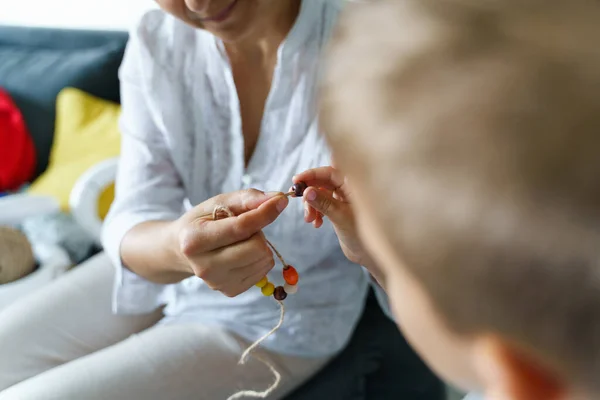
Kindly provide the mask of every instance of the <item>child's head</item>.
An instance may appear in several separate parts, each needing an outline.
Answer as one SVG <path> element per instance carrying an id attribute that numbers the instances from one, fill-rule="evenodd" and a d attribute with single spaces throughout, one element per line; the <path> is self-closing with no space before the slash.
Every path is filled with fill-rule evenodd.
<path id="1" fill-rule="evenodd" d="M 414 346 L 439 373 L 463 387 L 485 389 L 493 399 L 517 398 L 539 400 L 600 395 L 600 45 L 600 5 L 582 0 L 380 0 L 349 7 L 343 16 L 331 50 L 322 99 L 322 119 L 339 167 L 350 178 L 362 237 L 386 275 L 386 284 L 398 323 Z"/>

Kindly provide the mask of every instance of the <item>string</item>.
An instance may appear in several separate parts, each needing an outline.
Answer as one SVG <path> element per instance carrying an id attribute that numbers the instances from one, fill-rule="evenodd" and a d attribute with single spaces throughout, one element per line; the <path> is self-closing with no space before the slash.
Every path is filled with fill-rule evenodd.
<path id="1" fill-rule="evenodd" d="M 242 355 L 238 364 L 243 365 L 245 364 L 249 355 L 265 340 L 279 329 L 282 325 L 284 320 L 285 312 L 285 307 L 282 301 L 276 301 L 280 306 L 280 317 L 278 322 L 276 326 L 270 331 L 262 337 L 255 342 L 249 347 L 246 350 Z"/>
<path id="2" fill-rule="evenodd" d="M 284 269 L 288 269 L 288 265 L 285 261 L 282 256 L 277 250 L 271 242 L 265 238 L 265 240 L 266 242 L 283 265 Z"/>
<path id="3" fill-rule="evenodd" d="M 234 400 L 246 397 L 259 398 L 266 398 L 274 392 L 279 387 L 281 380 L 281 375 L 277 370 L 270 362 L 255 354 L 254 357 L 267 366 L 274 376 L 275 378 L 272 384 L 265 390 L 260 392 L 251 390 L 242 390 L 227 398 L 227 400 Z M 284 321 L 285 309 L 283 302 L 277 301 L 279 303 L 281 312 L 278 324 L 269 332 L 259 339 L 246 349 L 239 360 L 238 365 L 245 365 L 248 358 L 258 347 L 261 343 L 278 330 L 282 325 Z"/>
<path id="4" fill-rule="evenodd" d="M 275 378 L 272 384 L 265 391 L 243 390 L 238 392 L 229 397 L 227 400 L 234 400 L 246 397 L 257 398 L 266 398 L 274 392 L 279 386 L 281 382 L 281 375 L 277 370 L 270 362 L 255 354 L 254 357 L 267 366 Z M 280 307 L 280 317 L 278 322 L 274 328 L 250 345 L 241 355 L 238 365 L 245 365 L 249 357 L 260 345 L 264 341 L 280 329 L 284 321 L 285 313 L 285 307 L 282 301 L 277 301 Z M 233 212 L 226 206 L 219 205 L 214 208 L 213 213 L 204 215 L 202 217 L 212 216 L 212 220 L 216 220 L 234 216 Z M 272 243 L 265 238 L 266 242 L 284 266 L 284 269 L 288 267 L 282 256 L 277 250 Z M 294 192 L 289 192 L 286 196 L 294 194 Z"/>

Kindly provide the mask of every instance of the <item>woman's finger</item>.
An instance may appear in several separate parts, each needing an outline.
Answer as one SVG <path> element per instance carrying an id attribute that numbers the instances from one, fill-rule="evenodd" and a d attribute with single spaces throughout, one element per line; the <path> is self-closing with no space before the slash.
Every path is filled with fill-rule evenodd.
<path id="1" fill-rule="evenodd" d="M 200 204 L 193 209 L 193 212 L 199 215 L 202 214 L 211 214 L 215 208 L 219 206 L 226 207 L 235 215 L 240 215 L 258 208 L 267 201 L 284 194 L 279 192 L 266 193 L 255 189 L 247 189 L 234 192 L 226 193 L 218 195 Z"/>
<path id="2" fill-rule="evenodd" d="M 344 176 L 337 170 L 331 167 L 320 167 L 318 168 L 310 169 L 299 174 L 293 177 L 293 183 L 304 182 L 309 186 L 322 187 L 333 191 L 340 189 L 344 186 L 345 180 Z"/>
<path id="3" fill-rule="evenodd" d="M 353 220 L 353 215 L 349 205 L 334 198 L 331 193 L 313 188 L 314 187 L 309 187 L 304 194 L 305 201 L 313 208 L 330 219 L 332 223 L 341 227 L 346 225 Z"/>
<path id="4" fill-rule="evenodd" d="M 315 219 L 317 215 L 317 211 L 311 206 L 306 202 L 304 202 L 305 214 L 305 222 L 310 223 L 312 223 Z"/>
<path id="5" fill-rule="evenodd" d="M 257 208 L 246 212 L 240 215 L 215 221 L 200 221 L 203 235 L 199 239 L 203 240 L 203 246 L 209 250 L 217 249 L 247 240 L 277 219 L 283 210 L 287 207 L 289 201 L 284 195 L 279 195 L 268 200 L 263 203 Z"/>
<path id="6" fill-rule="evenodd" d="M 245 267 L 259 261 L 268 259 L 272 256 L 272 252 L 266 243 L 261 231 L 250 238 L 250 239 L 220 248 L 201 255 L 205 265 L 209 268 L 217 269 L 224 272 Z"/>
<path id="7" fill-rule="evenodd" d="M 251 266 L 247 267 L 240 271 L 240 282 L 243 287 L 249 288 L 255 285 L 273 269 L 276 263 L 273 259 L 271 263 L 258 264 Z"/>
<path id="8" fill-rule="evenodd" d="M 306 207 L 311 210 L 310 216 L 311 217 L 306 219 L 307 224 L 308 223 L 312 223 L 314 224 L 317 220 L 321 220 L 321 224 L 322 226 L 322 221 L 324 217 L 322 213 L 317 210 L 313 207 L 306 203 Z"/>
<path id="9" fill-rule="evenodd" d="M 218 290 L 229 297 L 235 297 L 247 291 L 251 288 L 270 272 L 275 264 L 275 260 L 271 259 L 269 260 L 256 262 L 251 265 L 232 271 L 227 277 L 227 282 Z"/>
<path id="10" fill-rule="evenodd" d="M 315 219 L 313 223 L 314 227 L 318 229 L 319 228 L 323 225 L 323 217 L 322 215 L 318 215 L 316 219 Z"/>

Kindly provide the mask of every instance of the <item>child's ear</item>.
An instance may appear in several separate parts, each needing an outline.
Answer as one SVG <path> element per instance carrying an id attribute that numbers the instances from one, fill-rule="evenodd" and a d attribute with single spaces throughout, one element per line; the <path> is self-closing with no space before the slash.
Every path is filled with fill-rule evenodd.
<path id="1" fill-rule="evenodd" d="M 530 400 L 534 399 L 555 400 L 565 400 L 567 391 L 565 383 L 554 373 L 532 357 L 519 350 L 497 336 L 484 336 L 477 339 L 474 352 L 476 369 L 484 386 L 485 398 L 495 400 Z"/>

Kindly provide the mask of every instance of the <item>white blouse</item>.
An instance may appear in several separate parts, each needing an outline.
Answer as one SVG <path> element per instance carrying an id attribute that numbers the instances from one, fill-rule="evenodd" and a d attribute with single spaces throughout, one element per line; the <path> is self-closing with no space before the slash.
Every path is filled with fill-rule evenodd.
<path id="1" fill-rule="evenodd" d="M 320 66 L 320 57 L 340 9 L 340 2 L 333 0 L 304 0 L 298 20 L 278 53 L 278 62 L 264 112 L 260 137 L 249 165 L 245 168 L 239 103 L 229 63 L 221 42 L 209 33 L 192 28 L 157 9 L 146 14 L 132 35 L 120 73 L 122 85 L 122 152 L 117 181 L 116 198 L 104 227 L 103 244 L 117 270 L 113 306 L 116 313 L 144 313 L 166 304 L 164 323 L 219 324 L 252 342 L 271 329 L 278 321 L 278 304 L 255 287 L 233 300 L 208 288 L 201 279 L 193 277 L 172 285 L 153 284 L 123 267 L 118 252 L 123 237 L 134 225 L 151 220 L 175 220 L 186 210 L 218 194 L 252 187 L 266 191 L 287 191 L 293 175 L 309 168 L 330 164 L 330 154 L 318 130 L 316 114 L 316 84 Z M 345 346 L 361 314 L 368 285 L 368 278 L 361 268 L 345 259 L 329 221 L 319 231 L 303 221 L 303 205 L 299 199 L 291 199 L 289 207 L 274 224 L 264 229 L 265 235 L 300 273 L 299 292 L 285 300 L 287 312 L 283 327 L 265 343 L 266 347 L 281 353 L 305 356 L 333 355 Z M 281 266 L 277 265 L 268 277 L 273 283 L 282 284 Z"/>

